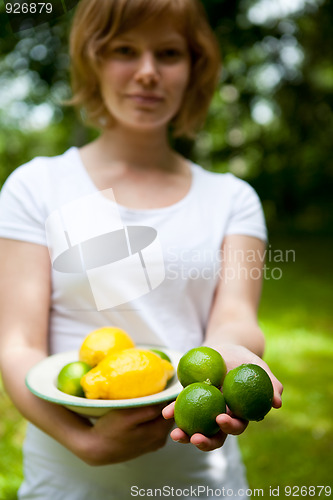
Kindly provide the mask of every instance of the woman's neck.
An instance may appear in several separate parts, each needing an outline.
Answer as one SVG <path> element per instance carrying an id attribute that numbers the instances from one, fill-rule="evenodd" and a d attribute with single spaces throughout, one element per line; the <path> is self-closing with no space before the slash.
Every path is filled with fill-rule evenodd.
<path id="1" fill-rule="evenodd" d="M 134 170 L 157 171 L 157 170 L 174 171 L 178 168 L 177 154 L 171 148 L 169 144 L 166 132 L 143 133 L 138 134 L 136 130 L 134 134 L 129 131 L 124 131 L 114 126 L 114 128 L 103 131 L 99 138 L 87 146 L 93 148 L 96 156 L 98 154 L 99 164 L 107 166 L 111 162 L 119 162 Z"/>

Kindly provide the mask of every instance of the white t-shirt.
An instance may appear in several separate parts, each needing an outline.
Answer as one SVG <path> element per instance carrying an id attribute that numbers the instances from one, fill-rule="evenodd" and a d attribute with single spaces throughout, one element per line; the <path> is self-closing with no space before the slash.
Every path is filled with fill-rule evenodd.
<path id="1" fill-rule="evenodd" d="M 136 343 L 154 344 L 183 352 L 202 343 L 215 289 L 220 278 L 223 261 L 221 246 L 225 234 L 240 234 L 266 239 L 265 221 L 258 196 L 248 184 L 232 175 L 211 173 L 191 162 L 192 184 L 187 196 L 171 206 L 148 210 L 130 209 L 119 205 L 99 193 L 82 164 L 77 148 L 71 148 L 63 155 L 51 158 L 39 157 L 15 170 L 7 180 L 0 195 L 0 236 L 49 246 L 52 262 L 52 296 L 50 316 L 50 354 L 78 348 L 84 338 L 91 330 L 108 325 L 115 325 L 126 330 Z M 229 436 L 223 448 L 205 454 L 192 446 L 175 444 L 170 437 L 165 448 L 124 463 L 96 468 L 85 464 L 52 439 L 29 424 L 24 449 L 25 479 L 20 491 L 20 499 L 35 498 L 77 500 L 110 498 L 129 499 L 138 491 L 134 487 L 149 488 L 175 488 L 204 487 L 233 489 L 235 499 L 243 496 L 238 490 L 247 487 L 235 437 Z M 110 241 L 111 263 L 107 251 L 100 261 L 95 259 L 96 245 L 89 254 L 89 244 L 105 232 L 110 219 L 115 230 L 111 240 L 99 239 L 98 248 Z M 101 296 L 109 299 L 101 303 L 96 287 L 103 280 Z M 109 214 L 105 221 L 98 211 L 105 210 Z M 95 204 L 96 212 L 86 209 L 90 202 Z M 185 491 L 183 497 L 196 497 L 195 493 Z M 202 490 L 201 498 L 214 497 Z M 80 270 L 79 261 L 87 266 Z"/>

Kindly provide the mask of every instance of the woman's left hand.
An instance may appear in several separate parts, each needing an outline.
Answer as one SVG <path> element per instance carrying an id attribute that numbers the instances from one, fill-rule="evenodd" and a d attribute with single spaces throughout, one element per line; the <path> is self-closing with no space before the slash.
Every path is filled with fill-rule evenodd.
<path id="1" fill-rule="evenodd" d="M 238 435 L 244 432 L 249 422 L 241 419 L 234 417 L 228 408 L 227 413 L 218 415 L 216 421 L 220 428 L 220 431 L 212 437 L 207 437 L 199 433 L 194 434 L 190 438 L 185 432 L 178 428 L 173 429 L 170 435 L 173 440 L 180 443 L 190 443 L 194 445 L 199 449 L 203 451 L 210 451 L 223 446 L 228 434 Z M 272 404 L 274 408 L 279 408 L 282 404 L 281 396 L 283 391 L 283 386 L 273 374 L 266 363 L 259 357 L 243 346 L 230 344 L 218 349 L 226 363 L 228 371 L 244 363 L 251 363 L 256 364 L 264 368 L 270 377 L 273 385 L 274 391 L 273 402 Z M 175 401 L 164 408 L 162 412 L 164 419 L 172 419 L 174 415 L 174 409 Z"/>
<path id="2" fill-rule="evenodd" d="M 245 431 L 249 421 L 242 420 L 231 416 L 231 415 L 228 409 L 228 414 L 221 414 L 216 417 L 216 421 L 220 427 L 220 431 L 212 437 L 207 437 L 200 433 L 196 433 L 190 437 L 183 431 L 179 428 L 174 428 L 170 434 L 171 438 L 175 441 L 183 444 L 190 443 L 194 445 L 202 451 L 211 451 L 222 446 L 226 439 L 228 434 L 238 435 Z M 165 419 L 173 418 L 174 414 L 174 407 L 175 403 L 174 401 L 162 410 L 162 414 Z"/>

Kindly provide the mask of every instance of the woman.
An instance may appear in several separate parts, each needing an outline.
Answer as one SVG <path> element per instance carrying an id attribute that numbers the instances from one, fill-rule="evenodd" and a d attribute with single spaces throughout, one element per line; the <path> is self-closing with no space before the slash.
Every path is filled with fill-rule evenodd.
<path id="1" fill-rule="evenodd" d="M 38 399 L 27 390 L 24 383 L 26 371 L 49 354 L 78 348 L 87 332 L 106 325 L 115 325 L 125 329 L 138 344 L 147 342 L 183 351 L 203 343 L 221 351 L 229 369 L 245 362 L 254 362 L 264 367 L 270 375 L 274 386 L 274 407 L 280 407 L 282 387 L 262 359 L 264 340 L 256 320 L 261 284 L 253 270 L 261 269 L 266 233 L 260 202 L 250 186 L 233 176 L 208 173 L 176 153 L 169 144 L 169 135 L 193 135 L 202 122 L 215 87 L 219 70 L 217 45 L 198 2 L 193 0 L 81 0 L 75 16 L 71 37 L 72 74 L 75 104 L 84 108 L 87 118 L 102 130 L 95 142 L 53 158 L 37 158 L 16 170 L 5 183 L 0 199 L 0 272 L 2 277 L 0 292 L 0 361 L 5 387 L 17 408 L 29 422 L 24 449 L 24 479 L 18 498 L 73 499 L 128 498 L 146 492 L 150 488 L 181 488 L 185 498 L 190 488 L 233 488 L 235 499 L 245 495 L 246 481 L 235 437 L 226 435 L 243 433 L 248 423 L 224 414 L 217 417 L 221 432 L 211 439 L 197 433 L 190 439 L 178 428 L 171 433 L 173 406 L 165 407 L 163 419 L 161 406 L 112 411 L 94 424 L 63 408 Z M 78 200 L 86 207 L 91 195 L 100 201 L 102 193 L 104 206 L 116 208 L 120 227 L 138 226 L 154 229 L 162 252 L 164 273 L 157 286 L 150 286 L 150 292 L 134 290 L 131 277 L 106 280 L 106 297 L 121 288 L 126 291 L 122 300 L 98 306 L 88 273 L 58 269 L 53 258 L 56 248 L 49 225 L 53 214 L 63 213 Z M 74 226 L 93 231 L 100 221 L 91 207 L 92 213 L 82 211 Z M 146 268 L 156 274 L 161 262 L 156 253 L 146 261 Z M 258 256 L 257 263 L 245 258 L 249 251 Z M 72 242 L 73 232 L 67 231 L 65 245 Z"/>

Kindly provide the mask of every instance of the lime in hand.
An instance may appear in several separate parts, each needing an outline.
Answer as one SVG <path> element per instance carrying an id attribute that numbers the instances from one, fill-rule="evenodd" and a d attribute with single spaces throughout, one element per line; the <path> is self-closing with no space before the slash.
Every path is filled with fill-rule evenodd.
<path id="1" fill-rule="evenodd" d="M 263 419 L 265 415 L 269 412 L 272 406 L 273 396 L 273 386 L 269 376 L 263 368 L 255 364 L 243 364 L 229 371 L 225 378 L 223 386 L 223 394 L 227 405 L 234 415 L 245 420 L 253 420 L 258 421 Z"/>
<path id="2" fill-rule="evenodd" d="M 205 382 L 188 384 L 177 397 L 174 410 L 174 417 L 177 426 L 190 436 L 196 433 L 200 433 L 208 437 L 212 436 L 217 433 L 220 429 L 216 421 L 217 414 L 226 413 L 226 407 L 224 397 L 218 388 Z"/>
<path id="3" fill-rule="evenodd" d="M 80 382 L 82 377 L 89 371 L 93 368 L 86 363 L 82 361 L 76 361 L 67 364 L 63 367 L 59 373 L 57 380 L 57 387 L 59 390 L 72 396 L 85 397 L 83 389 Z"/>
<path id="4" fill-rule="evenodd" d="M 201 346 L 201 347 L 191 349 L 182 356 L 179 362 L 177 370 L 177 375 L 180 382 L 184 387 L 192 383 L 199 382 L 207 382 L 217 387 L 221 386 L 227 371 L 225 363 L 220 353 L 213 348 Z"/>

